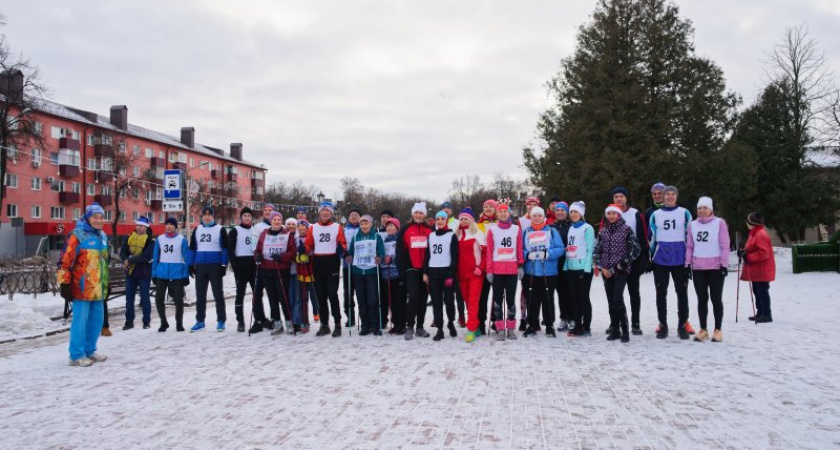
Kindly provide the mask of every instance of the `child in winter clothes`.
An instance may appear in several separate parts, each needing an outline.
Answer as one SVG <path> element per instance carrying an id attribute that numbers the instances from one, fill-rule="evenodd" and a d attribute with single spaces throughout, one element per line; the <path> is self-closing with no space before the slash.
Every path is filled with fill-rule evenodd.
<path id="1" fill-rule="evenodd" d="M 296 253 L 296 243 L 292 233 L 283 226 L 283 216 L 278 212 L 273 212 L 270 217 L 271 227 L 263 231 L 258 240 L 254 256 L 259 269 L 259 275 L 262 279 L 268 296 L 273 324 L 272 335 L 277 335 L 282 333 L 284 329 L 280 314 L 281 307 L 286 320 L 285 325 L 288 333 L 293 333 L 292 317 L 286 288 L 290 281 L 290 265 Z"/>
<path id="2" fill-rule="evenodd" d="M 574 325 L 568 333 L 569 336 L 591 336 L 590 326 L 592 315 L 592 309 L 590 299 L 590 290 L 593 273 L 593 255 L 595 247 L 594 228 L 584 221 L 586 206 L 582 200 L 571 205 L 569 214 L 572 224 L 568 231 L 566 243 L 565 262 L 563 268 L 569 284 L 569 292 L 571 299 L 571 321 Z"/>
<path id="3" fill-rule="evenodd" d="M 295 261 L 297 272 L 297 279 L 300 285 L 301 311 L 302 320 L 301 333 L 307 333 L 310 331 L 309 308 L 310 301 L 315 322 L 319 322 L 318 303 L 314 295 L 310 295 L 310 291 L 314 292 L 313 281 L 312 268 L 309 257 L 305 251 L 305 239 L 309 230 L 309 222 L 302 220 L 297 222 L 297 237 L 296 241 L 297 251 Z"/>
<path id="4" fill-rule="evenodd" d="M 557 290 L 560 322 L 556 331 L 564 332 L 574 328 L 572 313 L 572 306 L 569 288 L 568 274 L 563 269 L 565 265 L 566 254 L 558 260 L 558 269 Z M 554 221 L 550 225 L 558 231 L 564 243 L 568 243 L 568 233 L 573 223 L 569 219 L 569 207 L 567 203 L 558 200 L 554 205 L 553 217 Z"/>
<path id="5" fill-rule="evenodd" d="M 517 282 L 522 279 L 524 274 L 523 235 L 521 228 L 512 221 L 508 204 L 501 203 L 498 207 L 499 222 L 496 227 L 491 228 L 487 235 L 486 268 L 487 272 L 486 279 L 493 285 L 493 315 L 498 319 L 495 323 L 498 340 L 511 339 L 516 339 L 516 292 Z M 507 302 L 507 308 L 503 310 L 505 298 Z"/>
<path id="6" fill-rule="evenodd" d="M 535 206 L 531 211 L 531 224 L 524 232 L 523 240 L 524 256 L 526 260 L 523 281 L 523 286 L 527 291 L 526 297 L 528 326 L 524 335 L 526 337 L 535 334 L 540 328 L 540 311 L 543 310 L 543 320 L 546 326 L 546 336 L 556 336 L 553 326 L 554 322 L 553 300 L 551 292 L 555 289 L 558 270 L 557 260 L 565 253 L 564 244 L 557 230 L 546 225 L 544 209 Z"/>
<path id="7" fill-rule="evenodd" d="M 712 342 L 722 342 L 722 334 L 721 330 L 723 314 L 722 292 L 725 278 L 728 273 L 728 262 L 730 243 L 727 224 L 723 219 L 715 217 L 713 209 L 713 200 L 708 197 L 701 197 L 698 202 L 697 207 L 698 218 L 689 224 L 685 265 L 693 272 L 693 282 L 698 301 L 698 312 L 701 330 L 693 340 L 702 342 L 709 338 L 707 327 L 708 301 L 711 295 L 715 325 Z"/>
<path id="8" fill-rule="evenodd" d="M 626 309 L 623 298 L 623 294 L 630 271 L 632 262 L 638 258 L 641 250 L 634 231 L 626 223 L 622 217 L 622 210 L 617 204 L 609 204 L 605 211 L 606 223 L 599 235 L 593 257 L 594 270 L 599 270 L 604 279 L 604 284 L 609 305 L 610 319 L 610 333 L 606 340 L 610 341 L 620 339 L 625 343 L 629 342 L 629 326 Z"/>
<path id="9" fill-rule="evenodd" d="M 425 257 L 423 281 L 428 285 L 431 293 L 434 316 L 434 323 L 438 330 L 434 338 L 435 342 L 444 338 L 443 325 L 443 306 L 445 303 L 447 316 L 449 320 L 448 327 L 451 337 L 457 337 L 457 332 L 454 324 L 455 318 L 454 291 L 454 278 L 457 272 L 459 244 L 453 231 L 448 226 L 448 216 L 444 211 L 440 211 L 435 215 L 436 230 L 428 236 L 428 250 Z"/>
<path id="10" fill-rule="evenodd" d="M 361 336 L 372 334 L 381 336 L 381 317 L 379 305 L 379 293 L 377 288 L 378 278 L 378 267 L 385 255 L 384 244 L 381 237 L 373 226 L 373 220 L 371 216 L 365 215 L 360 218 L 360 227 L 358 232 L 354 235 L 348 248 L 348 254 L 346 260 L 351 269 L 352 284 L 359 300 L 359 311 L 361 322 Z"/>
<path id="11" fill-rule="evenodd" d="M 185 238 L 177 232 L 178 223 L 174 217 L 169 217 L 165 223 L 165 234 L 156 239 L 153 252 L 152 267 L 152 276 L 155 281 L 156 289 L 155 301 L 156 307 L 161 323 L 158 332 L 165 332 L 169 327 L 166 315 L 165 302 L 167 291 L 174 300 L 176 309 L 176 331 L 181 332 L 185 331 L 183 324 L 184 300 L 184 287 L 189 284 L 188 270 L 186 265 L 188 246 Z"/>
<path id="12" fill-rule="evenodd" d="M 107 357 L 97 352 L 97 344 L 103 321 L 103 301 L 107 296 L 109 279 L 108 264 L 109 255 L 108 238 L 102 229 L 105 223 L 104 210 L 98 203 L 93 203 L 86 208 L 85 215 L 78 220 L 74 229 L 68 239 L 60 260 L 57 275 L 61 296 L 67 301 L 72 303 L 73 318 L 71 323 L 69 349 L 70 365 L 85 367 L 97 362 L 105 361 Z"/>
<path id="13" fill-rule="evenodd" d="M 383 263 L 380 267 L 380 298 L 382 322 L 383 326 L 388 323 L 389 313 L 392 327 L 388 334 L 401 335 L 405 334 L 405 300 L 402 280 L 399 275 L 396 250 L 399 230 L 401 226 L 398 219 L 391 217 L 385 219 L 385 234 L 383 240 L 385 252 Z"/>
<path id="14" fill-rule="evenodd" d="M 739 251 L 739 257 L 743 259 L 744 266 L 740 280 L 750 281 L 755 295 L 756 307 L 756 315 L 748 319 L 759 323 L 769 323 L 773 321 L 770 301 L 769 288 L 770 282 L 774 281 L 776 272 L 774 251 L 768 234 L 765 229 L 763 216 L 757 212 L 749 214 L 746 225 L 749 229 L 749 236 L 744 248 Z"/>
<path id="15" fill-rule="evenodd" d="M 486 237 L 478 228 L 473 218 L 471 209 L 467 207 L 462 210 L 458 218 L 458 227 L 455 232 L 459 247 L 458 274 L 458 286 L 466 306 L 468 319 L 466 323 L 467 332 L 466 341 L 470 342 L 474 341 L 479 324 L 478 315 L 478 305 L 484 277 L 485 261 L 484 254 L 486 246 Z"/>
<path id="16" fill-rule="evenodd" d="M 627 288 L 630 299 L 631 313 L 631 332 L 635 335 L 642 335 L 640 324 L 640 307 L 641 303 L 640 284 L 641 275 L 647 270 L 650 264 L 650 255 L 648 239 L 647 223 L 642 213 L 628 204 L 629 192 L 624 187 L 618 186 L 611 191 L 613 203 L 617 205 L 622 211 L 622 217 L 627 225 L 634 231 L 641 248 L 641 254 L 633 263 L 627 282 Z"/>

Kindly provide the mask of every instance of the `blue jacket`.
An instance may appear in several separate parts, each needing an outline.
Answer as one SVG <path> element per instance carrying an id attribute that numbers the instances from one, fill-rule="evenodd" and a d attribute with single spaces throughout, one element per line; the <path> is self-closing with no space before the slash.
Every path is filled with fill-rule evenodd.
<path id="1" fill-rule="evenodd" d="M 161 252 L 160 245 L 160 240 L 155 240 L 152 262 L 152 278 L 157 278 L 169 280 L 184 279 L 189 277 L 188 268 L 186 263 L 188 256 L 188 247 L 186 244 L 186 239 L 183 239 L 180 251 L 185 262 L 181 264 L 173 263 L 160 263 L 160 256 Z"/>
<path id="2" fill-rule="evenodd" d="M 555 276 L 559 274 L 558 265 L 558 261 L 565 253 L 565 245 L 557 229 L 546 225 L 541 231 L 550 232 L 550 245 L 547 252 L 547 257 L 545 260 L 533 261 L 529 260 L 529 235 L 534 232 L 539 231 L 530 226 L 523 232 L 523 241 L 525 264 L 525 274 L 536 276 Z"/>
<path id="3" fill-rule="evenodd" d="M 219 264 L 224 266 L 228 265 L 229 259 L 227 241 L 227 231 L 223 226 L 220 231 L 220 235 L 219 250 L 215 251 L 201 252 L 197 252 L 197 245 L 196 232 L 199 227 L 206 226 L 202 223 L 192 231 L 187 261 L 187 264 L 191 266 L 195 264 Z"/>
<path id="4" fill-rule="evenodd" d="M 682 242 L 660 242 L 657 240 L 660 224 L 656 223 L 655 216 L 652 215 L 650 221 L 650 229 L 651 237 L 650 250 L 653 263 L 662 266 L 683 266 L 685 263 L 685 257 L 687 248 L 685 239 L 687 239 L 688 227 L 693 220 L 690 212 L 686 209 L 684 214 L 685 220 L 684 226 L 686 234 Z M 662 207 L 663 210 L 670 210 L 674 208 Z"/>

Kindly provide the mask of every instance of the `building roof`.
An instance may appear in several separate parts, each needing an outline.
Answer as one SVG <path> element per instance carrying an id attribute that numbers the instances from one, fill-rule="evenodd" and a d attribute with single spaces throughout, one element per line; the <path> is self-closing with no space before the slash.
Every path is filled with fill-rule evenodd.
<path id="1" fill-rule="evenodd" d="M 36 110 L 72 121 L 94 126 L 111 131 L 152 141 L 172 147 L 194 152 L 234 163 L 247 165 L 256 168 L 266 170 L 265 165 L 243 160 L 238 160 L 225 153 L 220 149 L 203 145 L 196 143 L 193 148 L 185 146 L 178 138 L 129 123 L 126 130 L 117 127 L 110 123 L 110 118 L 94 113 L 74 108 L 52 101 L 39 99 L 34 99 L 31 103 Z"/>

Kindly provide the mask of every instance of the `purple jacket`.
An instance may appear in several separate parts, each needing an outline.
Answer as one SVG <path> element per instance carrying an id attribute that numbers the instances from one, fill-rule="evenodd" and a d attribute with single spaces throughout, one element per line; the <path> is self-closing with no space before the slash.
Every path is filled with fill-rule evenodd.
<path id="1" fill-rule="evenodd" d="M 693 270 L 716 270 L 722 267 L 728 266 L 729 255 L 730 251 L 730 238 L 728 232 L 728 226 L 724 220 L 720 219 L 719 223 L 718 244 L 720 251 L 718 257 L 694 257 L 695 235 L 692 229 L 693 222 L 688 225 L 688 234 L 689 238 L 687 240 L 685 266 L 691 266 Z M 713 214 L 709 218 L 699 218 L 695 220 L 705 225 L 716 218 Z"/>
<path id="2" fill-rule="evenodd" d="M 593 261 L 596 266 L 610 270 L 613 273 L 620 271 L 630 272 L 631 267 L 631 263 L 639 257 L 641 250 L 640 245 L 633 230 L 629 228 L 622 218 L 612 224 L 608 223 L 600 230 L 595 250 L 593 254 Z"/>

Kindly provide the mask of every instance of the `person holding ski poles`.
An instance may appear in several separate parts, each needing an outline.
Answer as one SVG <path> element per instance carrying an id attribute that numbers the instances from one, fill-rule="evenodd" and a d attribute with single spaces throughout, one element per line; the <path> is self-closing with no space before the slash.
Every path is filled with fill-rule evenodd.
<path id="1" fill-rule="evenodd" d="M 425 338 L 431 336 L 424 328 L 425 317 L 427 309 L 428 286 L 423 281 L 423 270 L 428 248 L 428 237 L 432 232 L 432 228 L 426 224 L 426 214 L 427 208 L 425 202 L 418 202 L 412 208 L 412 220 L 401 228 L 397 243 L 397 261 L 407 295 L 407 303 L 404 340 L 412 340 L 416 332 L 417 337 Z M 394 326 L 402 326 L 398 321 Z"/>
<path id="2" fill-rule="evenodd" d="M 693 282 L 698 301 L 698 315 L 701 328 L 693 340 L 702 342 L 710 338 L 707 327 L 708 301 L 711 296 L 715 325 L 712 337 L 712 342 L 722 342 L 721 328 L 724 310 L 722 299 L 724 280 L 728 273 L 728 266 L 730 243 L 728 228 L 724 220 L 715 216 L 713 206 L 713 200 L 709 197 L 701 197 L 697 204 L 697 212 L 698 218 L 691 222 L 688 229 L 688 235 L 685 265 L 692 273 Z"/>
<path id="3" fill-rule="evenodd" d="M 397 247 L 398 235 L 401 225 L 398 219 L 391 217 L 385 219 L 383 245 L 386 253 L 380 268 L 380 296 L 382 323 L 384 328 L 389 319 L 389 307 L 392 327 L 388 332 L 393 335 L 405 335 L 405 297 L 402 280 L 399 275 L 397 260 Z"/>
<path id="4" fill-rule="evenodd" d="M 497 212 L 498 203 L 494 199 L 489 199 L 484 202 L 481 216 L 477 222 L 478 227 L 486 236 L 490 229 L 496 226 L 498 221 Z M 479 299 L 478 312 L 479 326 L 478 335 L 487 335 L 486 325 L 488 313 L 488 302 L 491 290 L 492 283 L 485 278 L 482 282 L 481 293 Z M 497 318 L 493 314 L 493 309 L 490 307 L 490 320 L 493 321 Z M 490 326 L 495 328 L 495 322 Z"/>
<path id="5" fill-rule="evenodd" d="M 223 287 L 223 279 L 226 274 L 228 262 L 227 230 L 215 221 L 214 210 L 209 204 L 202 209 L 202 222 L 193 230 L 188 257 L 190 275 L 195 277 L 196 283 L 196 322 L 190 331 L 195 332 L 205 329 L 206 304 L 208 283 L 211 287 L 216 309 L 217 325 L 216 329 L 219 333 L 225 330 L 226 310 Z"/>
<path id="6" fill-rule="evenodd" d="M 85 367 L 107 360 L 106 356 L 97 352 L 97 344 L 103 322 L 104 302 L 108 295 L 109 277 L 108 267 L 109 255 L 108 237 L 103 230 L 105 222 L 104 209 L 97 203 L 93 203 L 86 207 L 84 216 L 78 220 L 74 229 L 70 234 L 59 262 L 59 268 L 56 275 L 61 295 L 65 300 L 72 303 L 73 318 L 71 323 L 69 345 L 69 366 Z"/>
<path id="7" fill-rule="evenodd" d="M 256 267 L 254 257 L 254 246 L 252 240 L 253 214 L 251 209 L 246 206 L 241 209 L 239 214 L 240 224 L 232 228 L 229 232 L 227 241 L 230 258 L 230 264 L 233 271 L 236 286 L 235 309 L 237 324 L 237 332 L 245 332 L 244 311 L 244 299 L 247 287 L 250 285 L 253 295 L 256 291 L 255 287 Z M 258 329 L 253 332 L 262 331 L 262 326 Z"/>
<path id="8" fill-rule="evenodd" d="M 311 256 L 316 297 L 319 304 L 318 308 L 321 325 L 315 336 L 324 336 L 330 334 L 329 319 L 331 312 L 334 322 L 335 328 L 332 332 L 333 337 L 341 337 L 341 313 L 339 307 L 338 293 L 340 264 L 339 252 L 343 253 L 346 249 L 346 241 L 342 227 L 333 221 L 334 212 L 335 210 L 333 204 L 325 201 L 319 204 L 318 222 L 312 225 L 305 239 L 305 243 L 307 255 Z"/>
<path id="9" fill-rule="evenodd" d="M 591 225 L 585 222 L 586 205 L 583 201 L 573 202 L 569 209 L 569 214 L 572 224 L 567 234 L 566 259 L 563 268 L 569 284 L 569 292 L 571 299 L 572 310 L 571 315 L 574 325 L 567 335 L 571 337 L 591 336 L 591 330 L 592 308 L 590 298 L 590 291 L 593 274 L 593 256 L 596 243 L 594 229 Z"/>
<path id="10" fill-rule="evenodd" d="M 689 211 L 677 205 L 678 192 L 676 187 L 667 185 L 664 189 L 664 205 L 652 213 L 650 224 L 652 260 L 657 301 L 657 308 L 659 323 L 656 333 L 657 339 L 664 339 L 668 337 L 667 312 L 667 300 L 669 279 L 673 278 L 678 304 L 678 334 L 680 339 L 689 339 L 689 331 L 687 325 L 689 315 L 687 290 L 690 272 L 685 266 L 686 245 L 688 226 L 692 219 Z"/>
<path id="11" fill-rule="evenodd" d="M 518 224 L 514 223 L 510 215 L 509 204 L 499 202 L 498 209 L 499 220 L 496 226 L 490 229 L 487 236 L 486 261 L 486 279 L 492 284 L 493 298 L 493 316 L 497 319 L 495 325 L 497 332 L 497 340 L 516 339 L 516 290 L 518 281 L 523 279 L 524 272 L 523 233 Z M 505 299 L 508 303 L 505 309 Z"/>
<path id="12" fill-rule="evenodd" d="M 527 291 L 526 298 L 528 328 L 523 336 L 527 337 L 536 334 L 540 329 L 540 311 L 543 311 L 543 321 L 546 327 L 545 332 L 547 336 L 556 337 L 554 326 L 553 296 L 551 292 L 555 289 L 558 270 L 557 260 L 565 254 L 565 247 L 557 230 L 546 225 L 544 210 L 536 205 L 530 212 L 531 225 L 524 231 L 523 240 L 524 257 L 526 261 L 523 279 L 523 289 Z"/>
<path id="13" fill-rule="evenodd" d="M 165 301 L 167 293 L 174 299 L 175 307 L 176 331 L 181 332 L 185 331 L 183 324 L 184 302 L 185 292 L 184 287 L 189 285 L 189 278 L 188 269 L 186 264 L 188 251 L 188 246 L 185 238 L 177 232 L 178 222 L 174 217 L 168 217 L 165 223 L 165 233 L 156 240 L 153 252 L 152 267 L 152 276 L 155 281 L 156 290 L 155 301 L 156 307 L 161 323 L 158 332 L 164 332 L 170 327 L 166 316 Z"/>
<path id="14" fill-rule="evenodd" d="M 615 204 L 609 204 L 605 210 L 606 223 L 600 231 L 593 256 L 593 270 L 598 270 L 602 275 L 609 307 L 610 321 L 610 332 L 606 340 L 613 341 L 619 339 L 624 343 L 628 343 L 630 334 L 626 308 L 623 297 L 624 291 L 633 261 L 637 259 L 641 251 L 635 232 L 627 225 L 622 216 L 622 208 Z"/>
<path id="15" fill-rule="evenodd" d="M 769 289 L 770 282 L 774 281 L 776 269 L 774 253 L 770 238 L 765 229 L 763 215 L 758 212 L 753 212 L 748 217 L 746 222 L 749 232 L 748 240 L 743 248 L 739 250 L 739 257 L 743 259 L 744 266 L 741 276 L 741 280 L 751 282 L 751 286 L 755 296 L 756 314 L 748 319 L 760 323 L 769 323 L 773 322 Z"/>
<path id="16" fill-rule="evenodd" d="M 539 198 L 535 196 L 527 197 L 525 204 L 525 212 L 524 216 L 518 219 L 521 229 L 525 230 L 529 228 L 532 222 L 531 215 L 533 208 L 540 207 L 540 202 Z M 520 306 L 521 316 L 519 330 L 523 332 L 527 330 L 527 318 L 528 314 L 525 282 L 521 281 L 522 289 L 520 295 Z M 552 311 L 553 309 L 553 292 L 549 293 L 552 304 Z"/>
<path id="17" fill-rule="evenodd" d="M 472 215 L 472 210 L 468 207 L 462 210 L 458 217 L 458 224 L 455 234 L 459 246 L 458 253 L 457 288 L 465 302 L 468 319 L 465 325 L 467 329 L 466 342 L 473 342 L 479 329 L 478 310 L 481 288 L 484 280 L 486 239 L 484 233 L 479 230 Z M 459 320 L 461 319 L 459 311 Z"/>
<path id="18" fill-rule="evenodd" d="M 451 337 L 457 337 L 457 332 L 455 327 L 454 280 L 458 270 L 458 251 L 459 245 L 455 235 L 448 225 L 448 217 L 445 211 L 439 211 L 435 217 L 436 230 L 428 236 L 428 250 L 425 256 L 423 271 L 423 282 L 428 285 L 431 294 L 434 317 L 434 324 L 438 331 L 432 340 L 439 341 L 444 338 L 443 323 L 443 309 L 445 304 L 448 320 L 448 328 Z"/>
<path id="19" fill-rule="evenodd" d="M 351 269 L 351 274 L 359 302 L 359 311 L 361 327 L 360 337 L 372 334 L 381 337 L 381 316 L 378 283 L 379 285 L 379 266 L 385 256 L 384 244 L 380 235 L 373 227 L 373 218 L 369 215 L 363 215 L 359 222 L 359 230 L 354 236 L 349 245 L 346 260 Z"/>
<path id="20" fill-rule="evenodd" d="M 253 323 L 249 330 L 249 334 L 260 332 L 264 329 L 273 329 L 273 324 L 266 316 L 262 298 L 263 298 L 264 288 L 261 277 L 257 276 L 257 270 L 255 264 L 255 280 L 253 288 L 252 303 L 252 307 Z M 271 226 L 269 218 L 275 210 L 274 204 L 269 203 L 265 203 L 262 209 L 262 220 L 252 225 L 251 230 L 251 244 L 252 250 L 255 249 L 258 240 L 263 231 Z"/>
<path id="21" fill-rule="evenodd" d="M 296 253 L 296 243 L 291 232 L 285 228 L 282 214 L 278 212 L 273 212 L 270 217 L 271 227 L 263 231 L 258 239 L 254 255 L 255 262 L 257 266 L 268 296 L 273 324 L 272 335 L 278 335 L 283 333 L 284 329 L 280 314 L 281 307 L 285 320 L 285 330 L 291 335 L 294 331 L 287 288 L 290 284 L 290 265 Z"/>
<path id="22" fill-rule="evenodd" d="M 574 328 L 574 324 L 572 312 L 572 303 L 569 285 L 568 275 L 564 268 L 567 255 L 565 253 L 564 256 L 558 259 L 557 295 L 558 299 L 557 303 L 559 308 L 559 323 L 557 329 L 558 332 L 566 332 Z M 569 219 L 569 207 L 567 203 L 557 199 L 557 202 L 553 202 L 554 212 L 553 216 L 554 222 L 549 225 L 556 229 L 564 243 L 568 243 L 568 233 L 573 223 Z"/>

